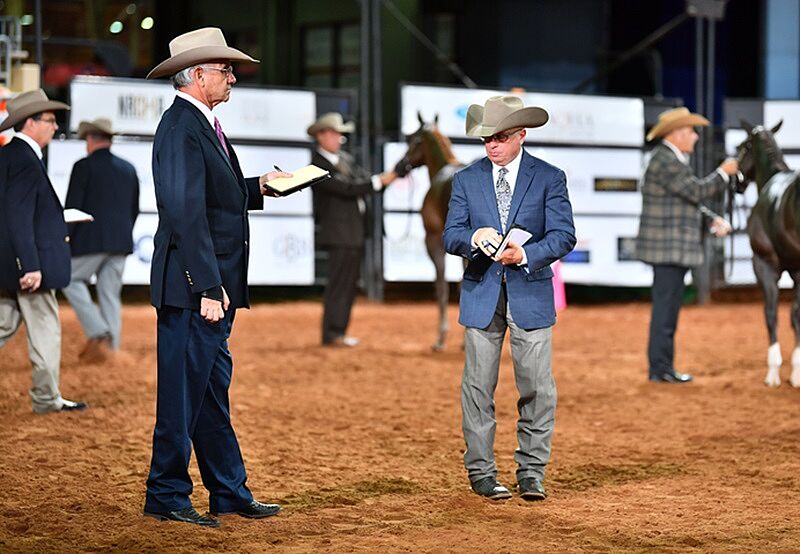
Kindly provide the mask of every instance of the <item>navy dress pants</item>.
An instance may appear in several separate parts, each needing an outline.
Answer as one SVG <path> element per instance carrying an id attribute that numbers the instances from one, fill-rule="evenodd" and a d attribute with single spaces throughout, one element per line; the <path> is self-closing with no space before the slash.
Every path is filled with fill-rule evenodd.
<path id="1" fill-rule="evenodd" d="M 164 512 L 184 509 L 191 506 L 192 481 L 187 471 L 193 446 L 204 486 L 210 492 L 209 507 L 212 512 L 234 511 L 250 504 L 254 498 L 246 485 L 246 472 L 236 436 L 231 425 L 228 392 L 232 375 L 232 358 L 227 344 L 236 310 L 229 311 L 223 320 L 215 324 L 207 322 L 197 310 L 164 307 L 157 310 L 157 328 L 158 387 L 157 416 L 153 439 L 153 450 L 144 511 L 149 512 Z"/>
<path id="2" fill-rule="evenodd" d="M 674 371 L 674 337 L 678 322 L 678 318 L 683 299 L 684 285 L 684 277 L 689 268 L 681 266 L 667 265 L 653 265 L 654 279 L 652 289 L 652 313 L 650 325 L 648 351 L 649 371 L 650 377 L 657 377 Z"/>

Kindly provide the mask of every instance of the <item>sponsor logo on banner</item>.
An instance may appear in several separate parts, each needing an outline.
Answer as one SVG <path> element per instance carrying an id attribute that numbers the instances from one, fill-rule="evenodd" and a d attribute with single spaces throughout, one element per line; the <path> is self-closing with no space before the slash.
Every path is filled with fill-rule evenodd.
<path id="1" fill-rule="evenodd" d="M 118 100 L 118 118 L 125 120 L 144 120 L 157 121 L 165 110 L 164 98 L 140 94 L 121 95 Z"/>

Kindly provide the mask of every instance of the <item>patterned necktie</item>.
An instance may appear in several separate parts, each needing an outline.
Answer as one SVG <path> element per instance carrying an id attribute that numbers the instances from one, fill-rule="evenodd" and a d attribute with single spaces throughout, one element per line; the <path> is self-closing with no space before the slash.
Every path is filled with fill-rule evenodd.
<path id="1" fill-rule="evenodd" d="M 214 122 L 214 126 L 215 132 L 220 143 L 227 156 L 230 158 L 230 154 L 225 140 L 219 120 L 215 117 Z"/>
<path id="2" fill-rule="evenodd" d="M 498 173 L 498 178 L 495 185 L 496 201 L 503 231 L 505 231 L 510 207 L 512 194 L 510 186 L 505 176 L 508 172 L 508 168 L 502 167 Z"/>

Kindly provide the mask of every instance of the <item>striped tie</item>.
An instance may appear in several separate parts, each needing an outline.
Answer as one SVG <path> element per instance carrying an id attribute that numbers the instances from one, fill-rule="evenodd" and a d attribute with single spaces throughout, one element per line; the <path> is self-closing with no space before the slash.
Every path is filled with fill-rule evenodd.
<path id="1" fill-rule="evenodd" d="M 496 200 L 501 222 L 502 230 L 505 231 L 512 197 L 511 189 L 509 184 L 505 177 L 508 172 L 507 168 L 501 167 L 498 173 L 498 178 L 495 186 Z"/>

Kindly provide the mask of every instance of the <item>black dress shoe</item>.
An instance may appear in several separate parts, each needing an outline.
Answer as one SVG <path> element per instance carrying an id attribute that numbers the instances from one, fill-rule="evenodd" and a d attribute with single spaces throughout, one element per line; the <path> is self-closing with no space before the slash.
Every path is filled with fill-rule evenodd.
<path id="1" fill-rule="evenodd" d="M 219 521 L 213 518 L 199 514 L 193 507 L 180 510 L 165 512 L 144 512 L 145 516 L 154 518 L 160 521 L 169 520 L 194 524 L 204 527 L 211 527 L 215 528 L 221 525 Z"/>
<path id="2" fill-rule="evenodd" d="M 519 481 L 518 486 L 521 498 L 528 501 L 533 501 L 544 500 L 547 496 L 543 486 L 540 480 L 536 478 L 531 477 L 529 478 L 524 478 Z"/>
<path id="3" fill-rule="evenodd" d="M 65 412 L 78 411 L 82 411 L 88 408 L 88 404 L 84 402 L 78 401 L 77 402 L 64 399 L 63 400 L 62 408 L 58 411 Z"/>
<path id="4" fill-rule="evenodd" d="M 676 384 L 692 382 L 693 378 L 691 374 L 685 373 L 681 373 L 675 370 L 658 373 L 650 373 L 649 380 L 653 382 L 675 383 Z"/>
<path id="5" fill-rule="evenodd" d="M 507 488 L 501 484 L 493 477 L 487 477 L 471 484 L 471 486 L 474 492 L 479 495 L 494 500 L 503 500 L 511 498 L 511 494 Z"/>
<path id="6" fill-rule="evenodd" d="M 243 517 L 257 519 L 277 515 L 281 510 L 280 506 L 276 504 L 265 504 L 254 500 L 247 506 L 237 510 L 225 512 L 211 512 L 213 515 L 218 516 L 235 514 Z"/>

